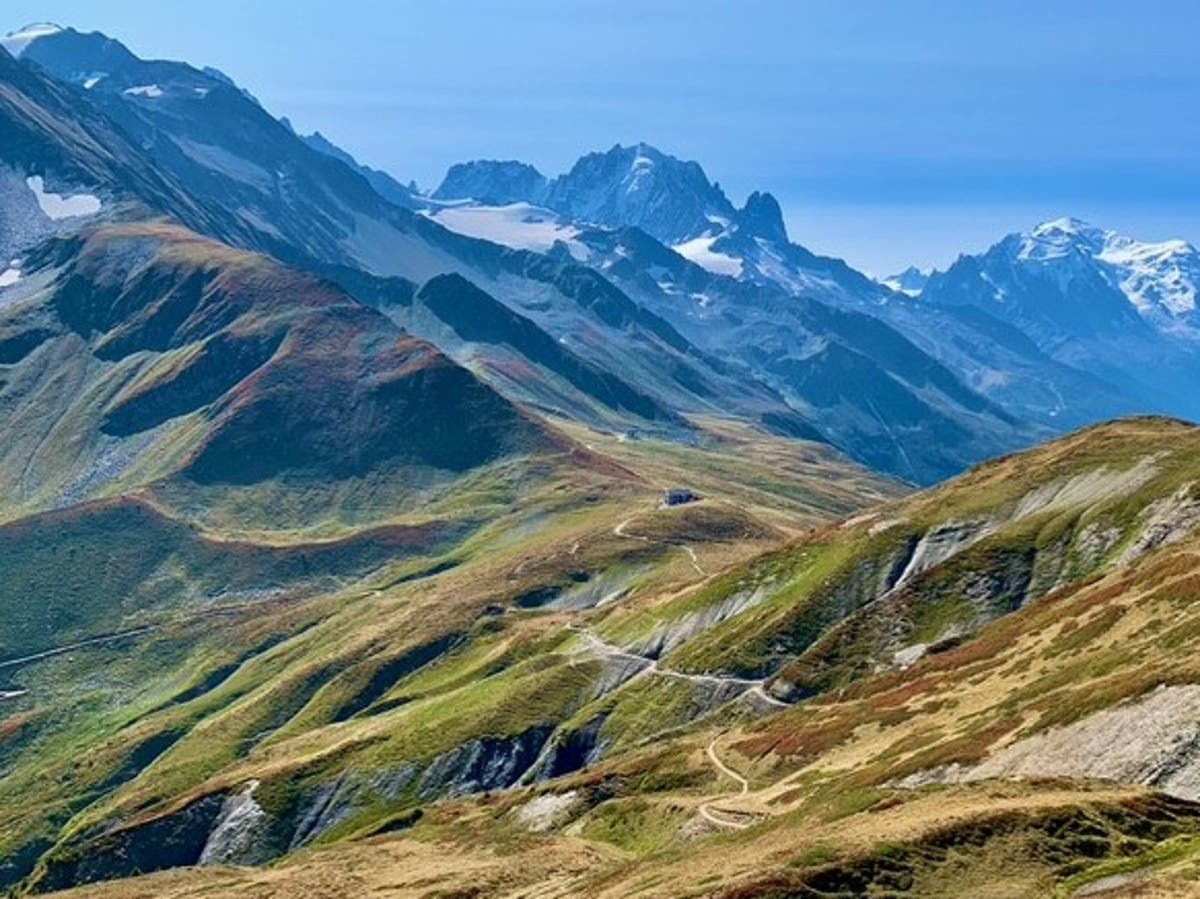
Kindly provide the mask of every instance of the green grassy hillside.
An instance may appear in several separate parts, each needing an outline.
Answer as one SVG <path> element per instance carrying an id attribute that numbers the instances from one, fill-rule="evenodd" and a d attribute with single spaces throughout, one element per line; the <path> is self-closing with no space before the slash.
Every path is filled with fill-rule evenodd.
<path id="1" fill-rule="evenodd" d="M 39 890 L 142 872 L 149 846 L 169 847 L 166 859 L 204 867 L 89 888 L 95 896 L 350 896 L 385 887 L 399 895 L 474 889 L 491 895 L 626 896 L 972 895 L 1047 896 L 1110 888 L 1114 895 L 1192 895 L 1200 866 L 1200 760 L 1193 758 L 1198 620 L 1200 431 L 1173 421 L 1137 419 L 1086 430 L 1045 447 L 985 465 L 934 491 L 889 501 L 834 525 L 801 519 L 781 544 L 783 510 L 749 517 L 724 495 L 669 511 L 610 497 L 581 510 L 517 516 L 466 537 L 457 567 L 382 590 L 289 606 L 294 636 L 249 653 L 220 682 L 148 690 L 124 722 L 104 718 L 108 734 L 86 766 L 61 767 L 69 741 L 97 738 L 40 722 L 26 697 L 22 721 L 5 725 L 24 742 L 4 786 L 13 796 L 54 783 L 95 784 L 86 805 L 67 797 L 53 821 L 34 812 L 7 830 L 9 845 L 40 859 L 26 885 Z M 58 658 L 20 671 L 30 685 L 60 683 L 65 668 L 92 662 Z M 248 646 L 252 616 L 225 624 Z M 208 862 L 255 864 L 284 856 L 272 869 L 213 867 Z M 150 653 L 166 651 L 159 632 L 136 637 Z M 233 807 L 251 809 L 245 828 L 228 824 Z M 639 454 L 631 444 L 621 462 L 636 473 Z"/>

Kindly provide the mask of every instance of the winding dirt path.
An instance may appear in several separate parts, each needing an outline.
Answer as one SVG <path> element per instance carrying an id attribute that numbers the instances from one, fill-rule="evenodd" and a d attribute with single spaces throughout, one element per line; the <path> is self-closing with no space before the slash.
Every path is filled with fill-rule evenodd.
<path id="1" fill-rule="evenodd" d="M 695 571 L 702 577 L 707 577 L 707 573 L 701 566 L 694 548 L 690 545 L 657 540 L 641 535 L 627 533 L 626 529 L 634 519 L 630 518 L 622 521 L 613 528 L 612 535 L 623 538 L 635 540 L 649 544 L 656 543 L 681 549 L 688 555 L 691 564 Z"/>
<path id="2" fill-rule="evenodd" d="M 750 789 L 748 780 L 723 762 L 717 754 L 717 745 L 725 731 L 714 736 L 706 748 L 706 754 L 711 763 L 723 776 L 738 784 L 738 793 L 726 793 L 708 798 L 698 806 L 698 814 L 711 824 L 719 827 L 738 830 L 744 830 L 763 820 L 763 816 L 740 811 L 718 808 L 715 803 L 735 797 L 743 797 L 749 794 Z"/>

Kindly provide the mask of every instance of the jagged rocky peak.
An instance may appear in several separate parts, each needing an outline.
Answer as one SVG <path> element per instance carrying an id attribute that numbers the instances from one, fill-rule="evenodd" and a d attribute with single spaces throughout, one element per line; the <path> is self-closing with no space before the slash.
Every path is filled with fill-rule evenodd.
<path id="1" fill-rule="evenodd" d="M 894 274 L 883 279 L 880 283 L 895 291 L 913 296 L 920 294 L 929 280 L 931 273 L 916 266 L 910 266 L 901 272 Z"/>
<path id="2" fill-rule="evenodd" d="M 668 244 L 677 244 L 702 235 L 718 233 L 734 219 L 736 210 L 718 185 L 710 182 L 702 167 L 694 161 L 684 161 L 663 152 L 649 144 L 643 142 L 630 146 L 615 145 L 607 151 L 588 154 L 577 161 L 570 171 L 551 182 L 546 205 L 579 221 L 610 227 L 635 226 Z"/>
<path id="3" fill-rule="evenodd" d="M 628 146 L 617 144 L 608 150 L 586 154 L 577 161 L 568 172 L 548 180 L 532 165 L 515 161 L 480 160 L 453 165 L 432 196 L 440 200 L 473 200 L 490 206 L 524 202 L 544 206 L 579 223 L 611 228 L 638 227 L 667 244 L 677 244 L 699 237 L 720 234 L 739 214 L 717 183 L 710 182 L 699 163 L 681 160 L 643 142 Z"/>
<path id="4" fill-rule="evenodd" d="M 475 160 L 451 166 L 442 182 L 432 195 L 437 200 L 472 199 L 485 204 L 505 205 L 516 202 L 541 203 L 547 187 L 547 180 L 533 165 L 513 160 Z"/>
<path id="5" fill-rule="evenodd" d="M 775 243 L 788 243 L 788 237 L 781 209 L 773 195 L 767 192 L 754 191 L 749 197 L 744 207 L 738 213 L 735 224 L 738 229 L 752 236 L 762 238 Z"/>

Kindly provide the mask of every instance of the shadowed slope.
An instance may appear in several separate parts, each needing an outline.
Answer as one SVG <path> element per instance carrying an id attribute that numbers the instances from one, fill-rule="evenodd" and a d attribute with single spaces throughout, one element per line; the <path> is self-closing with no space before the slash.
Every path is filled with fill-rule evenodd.
<path id="1" fill-rule="evenodd" d="M 0 330 L 11 350 L 2 400 L 11 438 L 0 452 L 0 473 L 19 497 L 54 505 L 180 473 L 198 484 L 252 485 L 274 479 L 334 482 L 388 472 L 426 484 L 508 456 L 569 450 L 568 442 L 549 433 L 466 371 L 332 286 L 258 256 L 234 251 L 168 225 L 111 225 L 49 244 L 34 261 L 34 288 L 0 311 Z"/>

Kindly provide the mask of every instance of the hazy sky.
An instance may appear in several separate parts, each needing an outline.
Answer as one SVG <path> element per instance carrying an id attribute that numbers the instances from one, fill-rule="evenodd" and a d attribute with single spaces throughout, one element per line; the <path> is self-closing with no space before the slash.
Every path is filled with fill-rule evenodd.
<path id="1" fill-rule="evenodd" d="M 769 189 L 781 200 L 794 240 L 883 275 L 910 262 L 946 265 L 961 250 L 980 249 L 1005 232 L 1068 213 L 1154 240 L 1178 235 L 1200 243 L 1200 3 L 1195 0 L 1015 0 L 989 4 L 944 0 L 602 0 L 421 0 L 417 2 L 214 0 L 188 4 L 121 0 L 5 0 L 3 32 L 40 19 L 108 33 L 142 56 L 177 58 L 222 69 L 302 130 L 320 130 L 367 163 L 432 187 L 452 162 L 472 158 L 521 158 L 554 175 L 586 151 L 644 140 L 680 157 L 697 159 L 739 205 L 752 189 Z"/>

